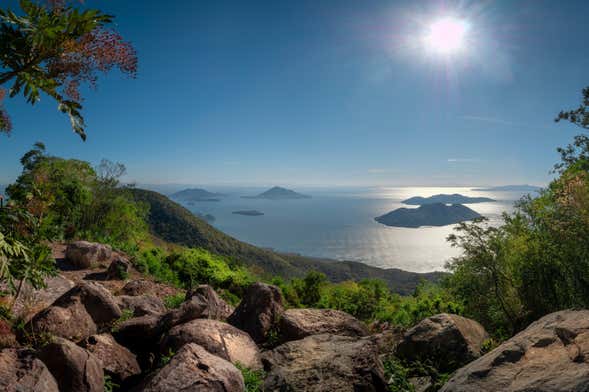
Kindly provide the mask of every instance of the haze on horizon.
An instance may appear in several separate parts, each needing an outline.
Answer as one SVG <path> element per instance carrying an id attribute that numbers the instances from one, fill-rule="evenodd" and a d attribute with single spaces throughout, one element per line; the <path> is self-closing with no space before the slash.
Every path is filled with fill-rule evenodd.
<path id="1" fill-rule="evenodd" d="M 116 16 L 122 34 L 136 46 L 141 60 L 138 80 L 111 77 L 102 79 L 97 93 L 88 91 L 84 102 L 89 137 L 85 144 L 72 134 L 67 119 L 55 111 L 55 104 L 48 99 L 33 111 L 21 98 L 4 102 L 11 114 L 16 132 L 0 141 L 0 185 L 13 181 L 20 171 L 19 157 L 38 140 L 45 141 L 50 154 L 99 162 L 103 157 L 126 164 L 129 181 L 146 184 L 278 185 L 299 186 L 357 185 L 361 186 L 398 185 L 465 186 L 520 184 L 544 185 L 551 177 L 550 168 L 559 159 L 554 147 L 568 144 L 577 131 L 573 126 L 552 122 L 559 110 L 577 105 L 589 58 L 577 49 L 586 45 L 585 16 L 589 11 L 589 2 L 569 1 L 559 4 L 550 0 L 478 2 L 424 1 L 317 1 L 195 2 L 186 0 L 167 3 L 164 13 L 160 2 L 148 0 L 139 7 L 133 2 L 113 2 L 108 9 Z M 88 0 L 87 5 L 100 7 L 99 0 Z"/>

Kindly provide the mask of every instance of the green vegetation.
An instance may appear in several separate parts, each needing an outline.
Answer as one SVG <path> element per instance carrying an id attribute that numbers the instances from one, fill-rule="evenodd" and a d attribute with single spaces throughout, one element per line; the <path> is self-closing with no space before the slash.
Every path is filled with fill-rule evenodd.
<path id="1" fill-rule="evenodd" d="M 167 309 L 176 309 L 180 307 L 181 305 L 185 300 L 185 295 L 181 293 L 164 297 L 164 303 Z"/>
<path id="2" fill-rule="evenodd" d="M 112 331 L 114 332 L 118 330 L 121 323 L 122 323 L 134 317 L 134 312 L 130 309 L 124 309 L 122 312 L 121 317 L 114 321 L 112 327 Z"/>
<path id="3" fill-rule="evenodd" d="M 80 88 L 83 83 L 87 83 L 92 87 L 96 86 L 98 74 L 107 72 L 115 68 L 126 74 L 134 77 L 137 70 L 137 59 L 134 49 L 112 30 L 113 17 L 94 9 L 82 10 L 66 5 L 66 1 L 45 1 L 19 0 L 20 10 L 0 9 L 0 86 L 13 81 L 9 94 L 11 98 L 22 93 L 27 102 L 33 105 L 40 101 L 42 92 L 58 102 L 58 110 L 68 115 L 73 129 L 82 139 L 86 138 L 84 119 L 81 114 L 82 110 Z M 8 115 L 1 105 L 7 90 L 0 88 L 0 132 L 11 132 L 11 123 Z"/>
<path id="4" fill-rule="evenodd" d="M 245 392 L 259 392 L 263 391 L 263 382 L 265 375 L 263 370 L 256 371 L 248 368 L 238 363 L 237 362 L 236 366 L 241 372 L 244 379 L 245 387 Z"/>

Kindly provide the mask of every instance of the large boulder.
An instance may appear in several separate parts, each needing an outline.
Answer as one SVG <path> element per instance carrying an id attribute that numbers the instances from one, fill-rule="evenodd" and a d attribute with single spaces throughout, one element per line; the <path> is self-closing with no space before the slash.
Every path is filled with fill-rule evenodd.
<path id="1" fill-rule="evenodd" d="M 210 353 L 202 347 L 190 342 L 182 347 L 166 366 L 161 369 L 147 381 L 139 390 L 143 392 L 174 392 L 178 391 L 227 392 L 240 392 L 245 390 L 244 380 L 240 371 L 231 363 Z"/>
<path id="2" fill-rule="evenodd" d="M 387 385 L 384 378 L 382 364 L 379 358 L 377 346 L 369 339 L 325 334 L 308 336 L 304 339 L 288 342 L 262 354 L 264 369 L 268 372 L 263 389 L 268 392 L 277 391 L 302 391 L 315 392 L 336 391 L 340 392 L 373 391 L 387 391 Z"/>
<path id="3" fill-rule="evenodd" d="M 98 329 L 96 324 L 83 305 L 80 298 L 72 298 L 67 307 L 55 306 L 51 306 L 38 313 L 25 325 L 24 332 L 24 337 L 36 338 L 34 336 L 50 335 L 65 338 L 76 342 L 96 333 Z"/>
<path id="4" fill-rule="evenodd" d="M 56 381 L 43 362 L 33 356 L 32 351 L 28 350 L 5 349 L 0 352 L 0 390 L 6 392 L 60 392 Z"/>
<path id="5" fill-rule="evenodd" d="M 207 318 L 219 320 L 226 320 L 234 310 L 234 308 L 223 300 L 210 285 L 200 285 L 195 288 L 191 289 L 186 292 L 186 301 L 197 302 L 203 304 L 203 311 L 202 318 Z"/>
<path id="6" fill-rule="evenodd" d="M 157 344 L 161 336 L 162 332 L 160 325 L 160 317 L 155 315 L 144 315 L 146 316 L 137 317 L 129 319 L 117 324 L 113 330 L 113 335 L 118 342 L 132 351 L 136 353 L 143 353 L 147 351 L 153 351 L 157 350 Z"/>
<path id="7" fill-rule="evenodd" d="M 90 336 L 81 343 L 81 346 L 91 353 L 102 362 L 103 370 L 111 377 L 113 381 L 119 385 L 123 383 L 130 377 L 137 375 L 141 373 L 141 369 L 134 354 L 124 347 L 118 344 L 110 334 L 100 334 Z"/>
<path id="8" fill-rule="evenodd" d="M 121 317 L 122 313 L 113 295 L 103 286 L 96 282 L 81 282 L 57 299 L 52 305 L 66 308 L 79 300 L 82 304 L 95 323 L 100 326 L 111 322 Z"/>
<path id="9" fill-rule="evenodd" d="M 144 279 L 139 279 L 135 280 L 128 281 L 121 289 L 121 294 L 132 296 L 145 295 L 156 295 L 158 290 L 157 289 L 157 284 L 152 281 Z"/>
<path id="10" fill-rule="evenodd" d="M 286 341 L 301 339 L 311 335 L 323 334 L 327 333 L 337 335 L 352 336 L 359 337 L 368 335 L 368 332 L 363 323 L 347 313 L 341 311 L 328 309 L 289 309 L 284 312 L 281 317 L 279 323 L 279 331 L 281 340 Z"/>
<path id="11" fill-rule="evenodd" d="M 162 300 L 158 297 L 150 295 L 146 295 L 132 296 L 124 295 L 115 297 L 116 302 L 121 310 L 128 310 L 132 312 L 135 317 L 138 317 L 146 315 L 160 315 L 166 312 L 166 307 Z"/>
<path id="12" fill-rule="evenodd" d="M 476 321 L 452 314 L 439 314 L 423 320 L 405 333 L 403 339 L 397 347 L 397 356 L 410 361 L 421 360 L 428 360 L 432 362 L 443 371 L 451 371 L 479 357 L 484 341 L 489 337 L 484 328 Z"/>
<path id="13" fill-rule="evenodd" d="M 521 392 L 525 391 L 544 392 L 571 391 L 589 391 L 589 310 L 572 311 L 567 310 L 550 314 L 533 323 L 527 328 L 492 351 L 457 371 L 441 390 L 445 392 L 490 391 Z"/>
<path id="14" fill-rule="evenodd" d="M 86 269 L 94 267 L 99 263 L 108 261 L 112 255 L 112 250 L 110 246 L 102 244 L 83 241 L 77 241 L 68 245 L 65 255 L 66 261 L 73 266 L 80 269 Z"/>
<path id="15" fill-rule="evenodd" d="M 228 322 L 238 328 L 245 331 L 252 337 L 255 342 L 259 344 L 266 341 L 269 333 L 276 324 L 284 311 L 282 296 L 279 287 L 258 282 L 251 285 L 247 290 L 240 304 L 228 318 Z"/>
<path id="16" fill-rule="evenodd" d="M 190 322 L 176 326 L 169 331 L 164 337 L 161 344 L 161 351 L 164 355 L 170 352 L 176 352 L 183 346 L 188 343 L 195 343 L 203 347 L 212 354 L 216 355 L 229 361 L 235 364 L 239 363 L 251 369 L 262 369 L 259 350 L 255 343 L 248 334 L 226 323 L 220 321 L 208 319 L 197 319 Z"/>
<path id="17" fill-rule="evenodd" d="M 186 296 L 186 301 L 182 303 L 178 309 L 173 309 L 166 313 L 162 318 L 162 329 L 167 330 L 177 325 L 199 318 L 205 318 L 223 320 L 227 318 L 231 313 L 232 309 L 209 285 L 200 285 L 197 289 L 189 291 Z"/>
<path id="18" fill-rule="evenodd" d="M 49 306 L 58 298 L 74 286 L 74 282 L 61 275 L 49 277 L 44 279 L 45 287 L 36 289 L 27 282 L 24 283 L 20 294 L 13 307 L 13 313 L 18 317 L 28 321 L 35 314 Z"/>
<path id="19" fill-rule="evenodd" d="M 55 338 L 53 341 L 46 345 L 39 351 L 38 356 L 45 364 L 58 383 L 60 392 L 102 392 L 104 387 L 104 375 L 101 361 L 88 351 L 65 339 Z"/>
<path id="20" fill-rule="evenodd" d="M 129 260 L 120 256 L 114 257 L 109 266 L 106 273 L 106 278 L 109 280 L 124 280 L 128 278 L 131 268 L 131 264 Z"/>

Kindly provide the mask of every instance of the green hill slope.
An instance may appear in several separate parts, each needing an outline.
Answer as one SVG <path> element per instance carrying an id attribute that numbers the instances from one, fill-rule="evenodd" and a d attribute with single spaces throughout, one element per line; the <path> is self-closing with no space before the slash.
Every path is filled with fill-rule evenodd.
<path id="1" fill-rule="evenodd" d="M 153 191 L 138 189 L 131 189 L 136 200 L 145 202 L 150 205 L 149 223 L 152 233 L 165 241 L 190 247 L 200 247 L 217 254 L 223 255 L 267 274 L 278 275 L 287 278 L 304 276 L 309 270 L 316 270 L 325 273 L 331 281 L 336 282 L 347 280 L 358 280 L 366 278 L 378 278 L 384 280 L 392 290 L 401 294 L 410 294 L 421 280 L 436 280 L 442 277 L 442 273 L 430 273 L 422 274 L 404 271 L 397 269 L 383 269 L 369 266 L 361 263 L 346 261 L 342 262 L 338 261 L 306 257 L 293 254 L 283 254 L 260 248 L 240 241 L 221 232 L 182 206 L 163 195 Z"/>

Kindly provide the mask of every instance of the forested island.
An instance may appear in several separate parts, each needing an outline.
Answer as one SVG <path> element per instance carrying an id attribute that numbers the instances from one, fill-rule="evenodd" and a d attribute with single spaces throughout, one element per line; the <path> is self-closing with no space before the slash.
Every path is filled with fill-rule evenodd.
<path id="1" fill-rule="evenodd" d="M 482 217 L 480 214 L 465 206 L 458 204 L 448 205 L 441 203 L 425 204 L 417 208 L 400 208 L 383 215 L 375 218 L 376 221 L 388 226 L 414 228 L 425 226 L 443 226 L 471 220 Z"/>
<path id="2" fill-rule="evenodd" d="M 409 205 L 420 205 L 441 203 L 446 204 L 469 204 L 489 202 L 494 202 L 495 200 L 490 198 L 484 197 L 472 197 L 466 196 L 459 194 L 440 194 L 427 197 L 421 197 L 417 196 L 402 201 L 402 203 Z"/>
<path id="3" fill-rule="evenodd" d="M 283 200 L 296 199 L 307 199 L 312 197 L 310 196 L 301 194 L 289 189 L 284 188 L 276 186 L 258 195 L 254 196 L 242 196 L 242 198 L 253 199 Z"/>

